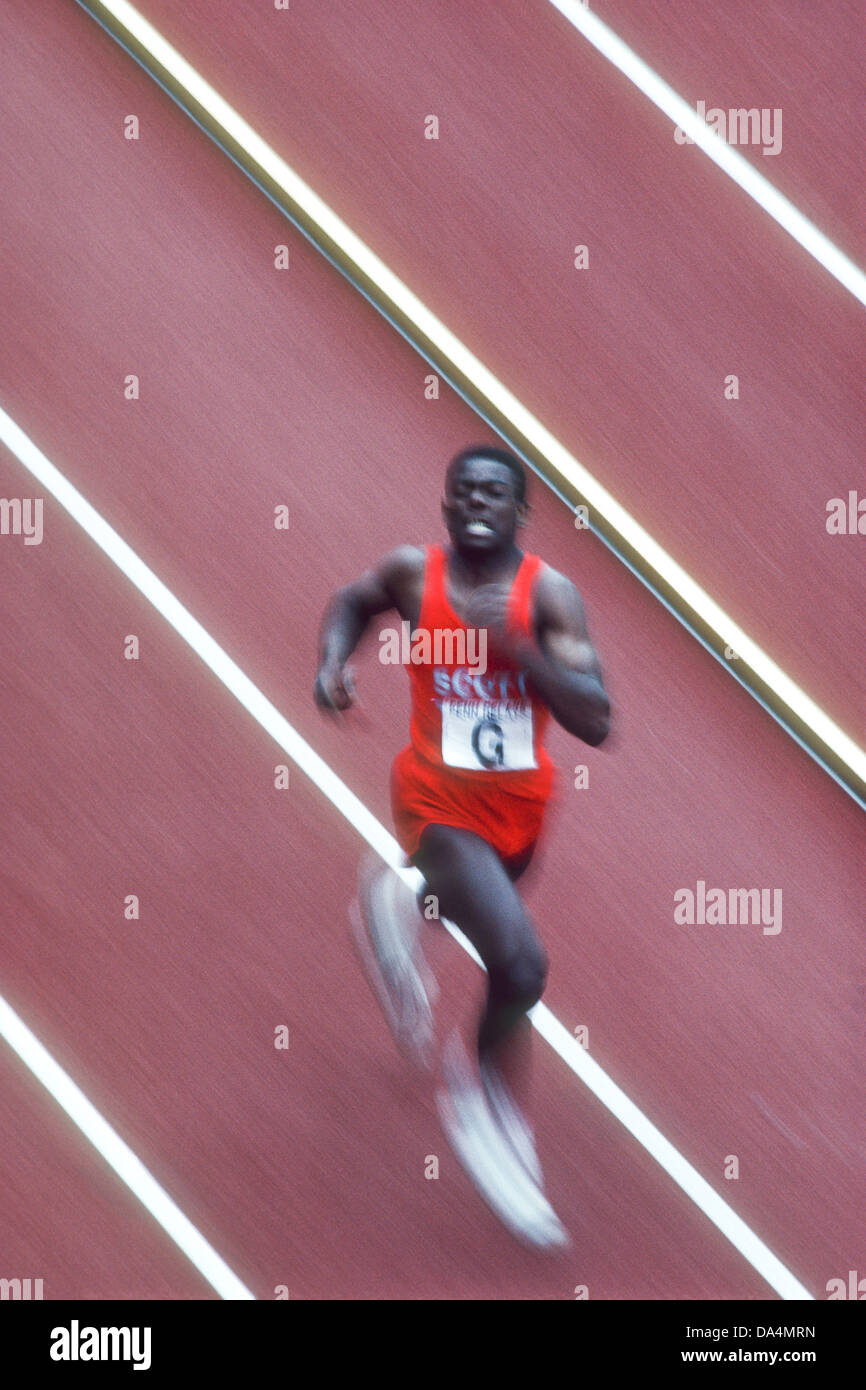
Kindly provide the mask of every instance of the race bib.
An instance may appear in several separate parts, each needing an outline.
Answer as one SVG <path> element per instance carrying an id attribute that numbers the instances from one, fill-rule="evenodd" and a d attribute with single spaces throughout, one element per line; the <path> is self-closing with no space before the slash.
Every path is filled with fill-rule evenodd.
<path id="1" fill-rule="evenodd" d="M 496 771 L 526 770 L 538 767 L 534 756 L 532 707 L 529 702 L 509 701 L 493 702 L 471 701 L 443 701 L 441 705 L 442 723 L 442 757 L 445 764 L 455 768 Z"/>

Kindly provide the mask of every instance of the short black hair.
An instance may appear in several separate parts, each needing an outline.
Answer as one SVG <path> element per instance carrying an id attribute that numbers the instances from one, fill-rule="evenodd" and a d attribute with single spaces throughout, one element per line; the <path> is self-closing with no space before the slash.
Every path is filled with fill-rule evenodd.
<path id="1" fill-rule="evenodd" d="M 513 453 L 495 446 L 475 445 L 462 450 L 451 459 L 447 470 L 449 474 L 467 462 L 477 459 L 486 459 L 506 466 L 512 473 L 514 495 L 518 503 L 524 503 L 526 499 L 526 474 L 523 464 Z"/>

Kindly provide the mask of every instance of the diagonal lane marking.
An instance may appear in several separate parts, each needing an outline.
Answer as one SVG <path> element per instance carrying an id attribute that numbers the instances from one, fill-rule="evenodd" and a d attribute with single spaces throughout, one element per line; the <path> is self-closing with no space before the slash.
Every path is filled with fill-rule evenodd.
<path id="1" fill-rule="evenodd" d="M 820 264 L 859 301 L 866 306 L 866 274 L 737 150 L 725 142 L 720 135 L 701 118 L 694 109 L 603 21 L 578 0 L 550 0 L 551 4 L 606 58 L 680 128 L 721 169 Z"/>

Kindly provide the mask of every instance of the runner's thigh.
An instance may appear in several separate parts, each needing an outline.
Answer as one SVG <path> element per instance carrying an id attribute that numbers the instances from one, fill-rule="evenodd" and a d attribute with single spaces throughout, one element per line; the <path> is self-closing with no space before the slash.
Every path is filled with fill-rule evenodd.
<path id="1" fill-rule="evenodd" d="M 543 948 L 522 900 L 498 854 L 485 840 L 469 831 L 448 826 L 432 825 L 424 829 L 414 861 L 422 873 L 429 890 L 438 898 L 440 915 L 454 921 L 475 945 L 488 970 L 506 969 L 520 957 L 530 954 L 547 970 Z"/>

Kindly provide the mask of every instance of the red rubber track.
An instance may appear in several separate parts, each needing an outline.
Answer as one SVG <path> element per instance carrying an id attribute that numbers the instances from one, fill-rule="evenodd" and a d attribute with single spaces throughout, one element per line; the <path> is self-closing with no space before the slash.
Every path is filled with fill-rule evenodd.
<path id="1" fill-rule="evenodd" d="M 3 992 L 257 1297 L 288 1284 L 292 1297 L 570 1298 L 585 1283 L 592 1298 L 766 1298 L 768 1286 L 540 1041 L 536 1049 L 536 1120 L 551 1196 L 576 1240 L 570 1253 L 549 1261 L 518 1248 L 484 1208 L 443 1142 L 430 1092 L 398 1060 L 349 949 L 345 921 L 361 847 L 355 832 L 295 768 L 288 792 L 273 788 L 281 753 L 70 519 L 48 500 L 42 546 L 1 537 L 4 725 Z M 442 464 L 454 448 L 484 431 L 451 393 L 424 400 L 424 365 L 80 10 L 58 0 L 33 13 L 16 2 L 0 18 L 6 100 L 4 150 L 2 403 L 386 824 L 388 761 L 405 740 L 408 703 L 403 675 L 377 665 L 372 642 L 358 664 L 365 716 L 333 728 L 311 706 L 318 618 L 327 594 L 393 543 L 437 538 Z M 584 595 L 616 707 L 616 733 L 602 750 L 585 749 L 556 729 L 549 744 L 564 777 L 529 899 L 552 957 L 548 1004 L 569 1029 L 586 1024 L 593 1055 L 814 1293 L 864 1260 L 862 1025 L 866 971 L 858 905 L 861 813 L 552 497 L 536 484 L 528 545 L 575 579 Z M 5 1157 L 28 1151 L 2 1201 L 20 1276 L 44 1277 L 47 1295 L 194 1296 L 201 1281 L 160 1235 L 140 1226 L 140 1212 L 12 1058 Z M 674 926 L 673 892 L 701 878 L 712 884 L 782 888 L 784 928 Z M 474 966 L 440 942 L 449 1006 L 466 1012 L 481 983 Z M 92 1212 L 58 1182 L 46 1240 L 45 1164 L 91 1176 Z M 5 452 L 0 460 L 0 496 L 33 496 L 30 477 Z M 123 116 L 138 114 L 143 138 L 123 141 Z M 589 766 L 590 788 L 572 791 L 569 768 Z M 127 372 L 141 376 L 141 400 L 123 400 Z M 273 269 L 273 247 L 290 245 L 291 270 Z M 276 504 L 290 505 L 290 531 L 273 530 Z M 123 919 L 128 893 L 141 898 L 140 921 Z M 139 636 L 140 660 L 122 659 L 127 635 Z M 427 1155 L 440 1157 L 440 1181 L 424 1180 Z M 722 1178 L 728 1154 L 740 1158 L 739 1181 Z M 272 1046 L 278 1025 L 290 1027 L 289 1051 Z M 106 1192 L 112 1225 L 96 1230 Z"/>
<path id="2" fill-rule="evenodd" d="M 862 745 L 866 739 L 866 585 L 861 536 L 828 536 L 826 502 L 863 487 L 865 311 L 857 302 L 699 150 L 677 145 L 670 122 L 545 0 L 429 4 L 427 0 L 370 0 L 350 5 L 294 0 L 288 12 L 218 0 L 142 0 L 145 14 L 394 270 L 585 464 L 776 661 Z M 672 78 L 689 78 L 681 94 L 688 100 L 783 109 L 783 146 L 778 157 L 756 156 L 762 171 L 820 222 L 827 202 L 851 211 L 844 246 L 866 264 L 860 151 L 866 138 L 861 100 L 864 29 L 851 5 L 820 12 L 771 0 L 756 19 L 749 5 L 701 7 Z M 636 42 L 666 8 L 672 14 L 647 56 L 656 61 L 686 25 L 680 8 L 654 6 L 637 28 Z M 822 99 L 800 79 L 807 64 L 823 72 Z M 589 270 L 572 267 L 576 245 L 589 247 Z M 440 119 L 439 141 L 423 138 L 428 114 Z M 739 401 L 723 397 L 728 374 L 739 377 Z M 749 48 L 748 64 L 736 66 L 738 49 Z"/>
<path id="3" fill-rule="evenodd" d="M 213 1296 L 213 1291 L 138 1203 L 130 1201 L 127 1189 L 106 1166 L 94 1162 L 77 1129 L 4 1048 L 0 1063 L 0 1132 L 3 1136 L 2 1276 L 8 1279 L 31 1279 L 31 1293 L 38 1296 L 34 1280 L 42 1279 L 42 1297 L 47 1300 L 70 1298 L 107 1300 L 138 1296 L 146 1288 L 150 1297 L 164 1299 L 200 1299 Z M 60 1034 L 57 1042 L 62 1049 L 66 1039 Z"/>

